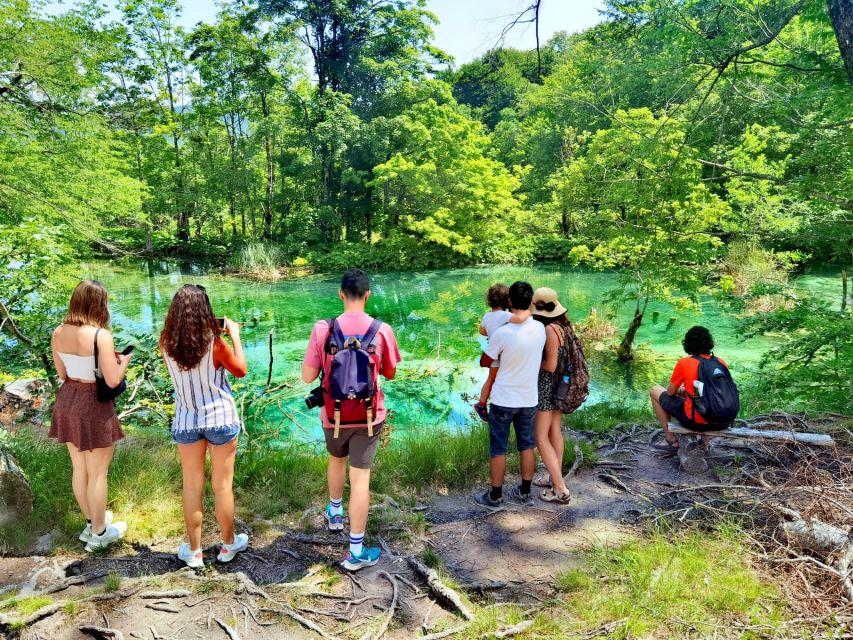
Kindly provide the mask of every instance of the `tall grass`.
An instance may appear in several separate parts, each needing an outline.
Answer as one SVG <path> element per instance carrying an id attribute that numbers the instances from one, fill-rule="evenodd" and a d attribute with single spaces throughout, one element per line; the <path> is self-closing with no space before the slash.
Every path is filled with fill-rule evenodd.
<path id="1" fill-rule="evenodd" d="M 262 279 L 277 279 L 279 272 L 279 268 L 287 264 L 287 257 L 278 245 L 259 242 L 252 242 L 244 245 L 234 254 L 231 260 L 231 266 L 240 273 Z"/>

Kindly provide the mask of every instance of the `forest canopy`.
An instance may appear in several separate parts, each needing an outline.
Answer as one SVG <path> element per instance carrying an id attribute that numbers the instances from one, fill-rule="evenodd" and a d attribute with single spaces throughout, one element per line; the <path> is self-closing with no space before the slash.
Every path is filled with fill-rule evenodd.
<path id="1" fill-rule="evenodd" d="M 112 12 L 85 0 L 62 14 L 47 13 L 37 1 L 9 0 L 0 5 L 0 252 L 9 269 L 0 282 L 4 313 L 40 336 L 47 324 L 51 288 L 61 284 L 62 264 L 89 255 L 204 255 L 223 260 L 261 242 L 277 264 L 340 268 L 356 260 L 364 267 L 426 268 L 462 264 L 550 260 L 620 271 L 621 284 L 610 299 L 635 301 L 636 313 L 619 352 L 625 360 L 649 299 L 694 306 L 700 294 L 751 296 L 789 295 L 744 281 L 734 258 L 748 256 L 785 271 L 813 263 L 849 264 L 853 259 L 853 67 L 851 11 L 842 0 L 607 0 L 600 24 L 579 33 L 560 32 L 531 52 L 498 47 L 461 66 L 431 43 L 437 18 L 422 0 L 267 0 L 223 3 L 215 22 L 184 29 L 179 0 L 130 0 Z M 811 312 L 793 313 L 804 301 L 790 300 L 787 320 L 774 316 L 766 322 L 795 333 L 815 320 Z M 803 356 L 811 363 L 825 342 Z M 837 302 L 820 313 L 839 313 Z"/>

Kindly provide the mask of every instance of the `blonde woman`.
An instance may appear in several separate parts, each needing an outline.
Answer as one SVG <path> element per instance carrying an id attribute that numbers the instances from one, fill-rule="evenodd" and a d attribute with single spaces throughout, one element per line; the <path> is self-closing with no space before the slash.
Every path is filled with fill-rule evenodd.
<path id="1" fill-rule="evenodd" d="M 112 387 L 118 386 L 124 378 L 131 356 L 115 353 L 113 337 L 109 331 L 108 294 L 103 285 L 94 280 L 84 280 L 77 285 L 72 294 L 67 314 L 63 323 L 53 333 L 51 342 L 53 359 L 61 383 L 53 410 L 49 436 L 66 445 L 72 461 L 72 487 L 76 501 L 88 523 L 79 537 L 88 552 L 107 546 L 123 536 L 127 528 L 125 522 L 112 522 L 112 513 L 106 509 L 108 493 L 108 472 L 116 442 L 124 437 L 116 413 L 114 400 L 101 402 L 96 395 L 95 369 L 99 369 L 106 383 Z M 94 355 L 96 342 L 99 354 L 97 363 Z"/>

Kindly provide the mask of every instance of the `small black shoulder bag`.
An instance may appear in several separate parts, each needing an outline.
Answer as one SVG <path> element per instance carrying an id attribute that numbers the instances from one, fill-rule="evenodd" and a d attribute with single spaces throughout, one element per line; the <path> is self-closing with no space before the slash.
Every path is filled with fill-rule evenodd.
<path id="1" fill-rule="evenodd" d="M 118 396 L 126 390 L 126 380 L 124 379 L 115 387 L 109 386 L 103 376 L 100 368 L 99 357 L 99 352 L 97 340 L 100 329 L 97 329 L 95 334 L 94 347 L 94 351 L 95 367 L 94 372 L 95 378 L 97 399 L 102 402 L 114 401 Z"/>

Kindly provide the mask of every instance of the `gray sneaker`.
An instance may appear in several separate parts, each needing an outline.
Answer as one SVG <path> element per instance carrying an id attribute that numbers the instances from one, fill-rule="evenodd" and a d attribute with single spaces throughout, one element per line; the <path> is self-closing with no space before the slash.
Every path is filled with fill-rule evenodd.
<path id="1" fill-rule="evenodd" d="M 503 505 L 504 501 L 503 498 L 494 501 L 490 496 L 490 490 L 488 489 L 481 494 L 477 493 L 474 494 L 473 499 L 476 504 L 487 508 L 493 511 L 503 510 L 504 506 Z"/>
<path id="2" fill-rule="evenodd" d="M 113 523 L 105 528 L 104 534 L 98 535 L 92 533 L 84 549 L 88 552 L 92 552 L 98 549 L 104 548 L 121 539 L 127 530 L 127 524 L 122 521 Z"/>
<path id="3" fill-rule="evenodd" d="M 515 501 L 525 506 L 534 506 L 535 502 L 531 493 L 522 494 L 520 490 L 520 487 L 516 486 L 511 488 L 509 494 L 511 498 Z"/>
<path id="4" fill-rule="evenodd" d="M 83 531 L 81 533 L 78 538 L 81 542 L 88 543 L 92 536 L 91 524 L 87 524 Z M 105 513 L 105 524 L 107 527 L 112 523 L 113 517 L 113 512 L 108 509 Z"/>

